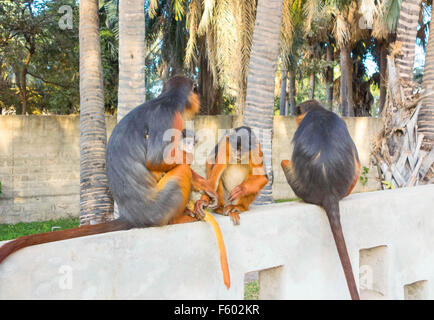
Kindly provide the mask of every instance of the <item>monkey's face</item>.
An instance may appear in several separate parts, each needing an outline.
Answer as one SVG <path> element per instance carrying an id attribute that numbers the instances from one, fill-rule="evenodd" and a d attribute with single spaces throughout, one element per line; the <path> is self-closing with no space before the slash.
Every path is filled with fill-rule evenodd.
<path id="1" fill-rule="evenodd" d="M 186 120 L 190 120 L 199 112 L 200 108 L 200 98 L 198 92 L 197 85 L 193 83 L 191 90 L 191 91 L 188 97 L 188 102 L 186 105 L 183 118 Z"/>

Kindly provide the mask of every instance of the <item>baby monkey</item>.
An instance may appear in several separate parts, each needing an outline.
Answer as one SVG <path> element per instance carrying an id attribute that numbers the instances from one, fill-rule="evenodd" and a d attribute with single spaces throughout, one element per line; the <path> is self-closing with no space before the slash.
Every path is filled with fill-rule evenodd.
<path id="1" fill-rule="evenodd" d="M 215 234 L 220 254 L 220 261 L 224 282 L 227 288 L 230 289 L 230 277 L 224 240 L 219 226 L 212 214 L 205 210 L 205 207 L 216 208 L 217 206 L 217 200 L 210 203 L 199 200 L 195 202 L 193 195 L 204 188 L 197 190 L 192 190 L 189 201 L 187 204 L 184 216 L 206 221 L 211 225 Z M 187 164 L 191 164 L 194 156 L 194 148 L 198 141 L 197 138 L 192 130 L 183 129 L 182 134 L 182 138 L 179 142 L 179 149 L 186 153 Z M 194 171 L 191 172 L 195 175 Z"/>

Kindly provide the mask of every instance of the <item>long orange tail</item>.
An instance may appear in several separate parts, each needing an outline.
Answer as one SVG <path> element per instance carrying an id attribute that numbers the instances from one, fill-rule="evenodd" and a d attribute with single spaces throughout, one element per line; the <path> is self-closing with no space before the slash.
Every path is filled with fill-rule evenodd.
<path id="1" fill-rule="evenodd" d="M 220 254 L 220 262 L 223 275 L 224 284 L 225 284 L 228 290 L 230 287 L 230 277 L 227 259 L 226 251 L 224 242 L 220 227 L 215 219 L 212 214 L 211 214 L 205 210 L 204 209 L 205 216 L 204 220 L 209 223 L 212 227 L 215 234 Z"/>
<path id="2" fill-rule="evenodd" d="M 104 223 L 92 225 L 87 225 L 79 227 L 57 231 L 31 235 L 27 236 L 23 236 L 4 244 L 0 249 L 0 263 L 11 254 L 18 250 L 29 246 L 51 242 L 63 240 L 90 235 L 130 229 L 131 225 L 125 221 L 121 220 L 114 220 Z"/>

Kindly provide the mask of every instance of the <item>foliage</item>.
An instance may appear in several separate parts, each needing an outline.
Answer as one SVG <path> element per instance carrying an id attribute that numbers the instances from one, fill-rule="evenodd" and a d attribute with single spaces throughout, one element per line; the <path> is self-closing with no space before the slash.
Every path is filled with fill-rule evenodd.
<path id="1" fill-rule="evenodd" d="M 367 184 L 368 180 L 368 176 L 367 176 L 369 172 L 369 168 L 364 166 L 362 169 L 362 171 L 360 177 L 360 182 L 364 187 Z"/>
<path id="2" fill-rule="evenodd" d="M 257 280 L 253 281 L 251 281 L 246 284 L 245 283 L 244 294 L 244 299 L 247 300 L 258 300 L 259 296 L 259 281 Z"/>
<path id="3" fill-rule="evenodd" d="M 21 222 L 13 225 L 9 224 L 0 224 L 0 241 L 14 239 L 18 237 L 33 234 L 37 234 L 45 232 L 51 232 L 53 227 L 60 227 L 60 229 L 68 229 L 80 226 L 79 225 L 79 218 L 71 218 L 69 219 L 62 219 L 52 220 L 40 222 L 35 222 L 27 223 Z"/>
<path id="4" fill-rule="evenodd" d="M 233 114 L 242 111 L 247 85 L 247 72 L 257 1 L 199 0 L 146 0 L 144 9 L 146 13 L 146 98 L 151 99 L 158 95 L 162 87 L 162 81 L 177 73 L 183 73 L 200 82 L 201 96 L 220 95 L 209 100 L 219 104 L 216 109 L 225 114 Z M 19 114 L 25 106 L 27 112 L 37 114 L 47 113 L 62 114 L 79 113 L 78 52 L 78 0 L 18 0 L 13 1 L 0 1 L 0 109 L 15 110 Z M 281 48 L 278 70 L 293 70 L 297 71 L 296 86 L 296 104 L 309 98 L 309 75 L 314 73 L 316 78 L 315 98 L 325 103 L 327 99 L 326 89 L 331 83 L 326 74 L 329 67 L 335 68 L 334 80 L 339 79 L 339 50 L 342 45 L 348 45 L 351 50 L 351 62 L 353 66 L 353 83 L 362 83 L 371 81 L 370 92 L 374 97 L 367 100 L 362 108 L 373 116 L 377 116 L 378 82 L 379 76 L 369 76 L 366 69 L 357 70 L 359 61 L 364 62 L 367 54 L 372 54 L 375 62 L 379 63 L 379 55 L 373 41 L 389 41 L 396 27 L 399 15 L 401 0 L 284 0 L 282 13 Z M 119 14 L 118 5 L 120 0 L 100 0 L 100 26 L 105 108 L 108 113 L 115 114 L 117 105 Z M 431 1 L 422 1 L 423 12 L 418 33 L 419 42 L 424 47 L 426 43 L 431 5 Z M 58 10 L 61 5 L 69 5 L 73 10 L 73 29 L 60 29 L 58 23 L 62 15 Z M 326 59 L 326 46 L 333 48 L 332 62 Z M 415 80 L 421 83 L 423 70 L 416 70 Z M 367 26 L 372 25 L 372 29 L 360 27 L 361 12 Z M 339 103 L 339 90 L 333 93 L 335 104 Z M 363 96 L 364 92 L 357 92 L 357 86 L 353 86 L 354 96 Z M 276 87 L 280 86 L 280 72 L 276 72 Z M 21 75 L 24 71 L 26 82 L 24 86 Z"/>
<path id="5" fill-rule="evenodd" d="M 20 113 L 24 107 L 26 112 L 39 114 L 44 112 L 59 113 L 72 113 L 77 111 L 79 102 L 78 95 L 78 8 L 75 0 L 55 1 L 29 1 L 20 0 L 16 1 L 0 1 L 0 70 L 3 82 L 0 88 L 1 105 L 5 108 L 14 108 Z M 69 5 L 73 10 L 73 29 L 61 29 L 58 22 L 62 16 L 58 11 L 61 5 Z"/>
<path id="6" fill-rule="evenodd" d="M 384 180 L 380 182 L 382 183 L 384 189 L 395 189 L 395 187 L 391 181 L 388 181 Z"/>

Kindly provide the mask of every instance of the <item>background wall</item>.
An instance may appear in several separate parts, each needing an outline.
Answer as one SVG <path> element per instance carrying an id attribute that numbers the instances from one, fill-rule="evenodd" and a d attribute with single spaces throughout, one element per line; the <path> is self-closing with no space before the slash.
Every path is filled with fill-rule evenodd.
<path id="1" fill-rule="evenodd" d="M 79 150 L 79 116 L 0 116 L 0 180 L 3 192 L 0 196 L 0 223 L 11 223 L 50 220 L 55 218 L 79 216 L 79 177 L 80 173 Z M 286 117 L 276 116 L 274 123 L 273 152 L 274 179 L 273 194 L 275 199 L 286 199 L 295 197 L 286 181 L 280 166 L 281 159 L 290 159 L 291 151 L 290 142 L 296 128 L 295 117 Z M 381 127 L 381 121 L 373 118 L 349 118 L 345 120 L 358 149 L 362 166 L 369 167 L 370 146 L 372 139 Z M 217 129 L 230 129 L 236 119 L 231 116 L 197 116 L 194 122 L 194 130 L 197 131 L 205 128 L 214 133 L 214 138 L 210 135 L 206 135 L 207 140 L 199 143 L 206 143 L 206 147 L 202 147 L 201 155 L 196 154 L 196 159 L 206 156 L 218 139 Z M 368 178 L 366 187 L 358 183 L 354 192 L 378 190 L 379 185 L 375 178 L 374 170 L 371 168 Z M 106 116 L 108 137 L 116 123 L 114 116 Z M 205 166 L 195 162 L 192 167 L 200 174 L 205 175 Z"/>

